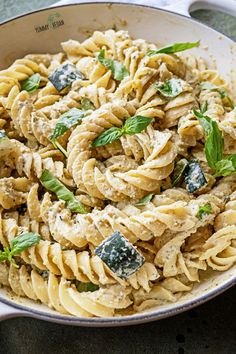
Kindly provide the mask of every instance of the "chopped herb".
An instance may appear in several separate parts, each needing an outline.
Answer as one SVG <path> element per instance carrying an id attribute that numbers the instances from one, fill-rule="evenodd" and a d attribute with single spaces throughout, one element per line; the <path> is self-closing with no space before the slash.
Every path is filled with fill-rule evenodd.
<path id="1" fill-rule="evenodd" d="M 141 199 L 139 199 L 141 200 L 134 205 L 138 206 L 143 206 L 150 202 L 152 199 L 154 195 L 154 194 L 151 193 L 145 196 Z"/>
<path id="2" fill-rule="evenodd" d="M 232 154 L 234 155 L 226 156 L 222 160 L 217 162 L 215 167 L 216 171 L 215 173 L 215 177 L 226 176 L 230 175 L 231 174 L 236 173 L 236 154 Z"/>
<path id="3" fill-rule="evenodd" d="M 184 88 L 186 85 L 186 84 L 183 80 L 179 79 L 172 78 L 172 79 L 167 80 L 163 83 L 159 83 L 154 85 L 157 90 L 165 97 L 168 98 L 172 98 L 176 97 L 183 92 Z"/>
<path id="4" fill-rule="evenodd" d="M 195 47 L 198 47 L 200 43 L 200 41 L 196 41 L 198 42 L 192 42 L 176 43 L 166 47 L 161 48 L 157 50 L 152 50 L 147 53 L 148 56 L 150 56 L 161 53 L 172 54 L 178 52 L 184 51 Z"/>
<path id="5" fill-rule="evenodd" d="M 80 201 L 78 201 L 72 192 L 68 189 L 57 179 L 47 170 L 45 169 L 42 174 L 40 178 L 40 180 L 43 186 L 48 190 L 56 194 L 58 198 L 59 199 L 65 201 L 68 208 L 73 212 L 77 212 L 82 214 L 86 214 L 88 212 Z"/>
<path id="6" fill-rule="evenodd" d="M 66 62 L 58 67 L 55 71 L 48 76 L 49 80 L 58 91 L 61 91 L 72 84 L 72 82 L 78 79 L 79 79 L 83 80 L 84 78 L 83 74 L 79 71 L 77 70 L 76 66 L 68 62 Z"/>
<path id="7" fill-rule="evenodd" d="M 199 207 L 199 209 L 196 215 L 198 219 L 202 220 L 202 218 L 212 213 L 212 207 L 210 203 L 206 203 L 205 205 Z"/>
<path id="8" fill-rule="evenodd" d="M 88 283 L 78 282 L 78 284 L 76 285 L 78 292 L 93 292 L 99 289 L 99 286 L 90 282 Z"/>
<path id="9" fill-rule="evenodd" d="M 180 186 L 184 179 L 184 175 L 187 167 L 188 165 L 188 161 L 184 158 L 180 160 L 175 164 L 175 166 L 172 177 L 172 183 L 173 187 L 174 187 Z"/>
<path id="10" fill-rule="evenodd" d="M 39 87 L 40 82 L 41 78 L 40 74 L 36 73 L 37 74 L 34 74 L 22 82 L 22 87 L 21 85 L 22 90 L 24 90 L 28 92 L 32 92 L 38 89 Z"/>
<path id="11" fill-rule="evenodd" d="M 91 101 L 87 98 L 82 98 L 80 103 L 81 103 L 80 109 L 81 107 L 81 109 L 86 111 L 87 110 L 95 110 L 95 107 Z"/>
<path id="12" fill-rule="evenodd" d="M 13 256 L 15 256 L 19 254 L 25 250 L 39 243 L 40 239 L 40 235 L 36 233 L 32 232 L 25 232 L 16 237 L 12 240 L 10 244 L 10 248 L 7 247 L 2 250 L 0 250 L 0 262 L 7 261 L 11 263 L 16 266 Z"/>
<path id="13" fill-rule="evenodd" d="M 74 108 L 73 108 L 61 115 L 59 119 L 58 120 L 53 133 L 50 137 L 50 139 L 54 146 L 64 153 L 64 155 L 67 156 L 67 154 L 63 147 L 57 142 L 57 138 L 61 136 L 73 126 L 79 123 L 86 115 L 85 111 L 80 109 Z"/>
<path id="14" fill-rule="evenodd" d="M 199 163 L 197 160 L 193 160 L 188 163 L 185 173 L 185 181 L 187 190 L 191 193 L 193 193 L 195 192 L 202 187 L 207 183 L 207 181 Z"/>
<path id="15" fill-rule="evenodd" d="M 129 72 L 123 64 L 115 60 L 111 59 L 105 58 L 105 50 L 103 49 L 99 51 L 98 57 L 98 61 L 104 66 L 110 70 L 111 70 L 114 79 L 120 81 L 124 79 L 124 77 L 128 76 L 129 74 Z"/>
<path id="16" fill-rule="evenodd" d="M 134 273 L 144 264 L 145 260 L 143 256 L 137 250 L 119 231 L 115 231 L 112 235 L 104 240 L 95 250 L 95 254 L 101 258 L 103 262 L 107 265 L 109 269 L 122 279 L 126 279 L 130 277 Z"/>
<path id="17" fill-rule="evenodd" d="M 95 147 L 103 146 L 108 144 L 114 141 L 119 139 L 121 136 L 126 135 L 133 135 L 141 132 L 146 129 L 149 124 L 154 121 L 153 118 L 146 117 L 142 116 L 135 116 L 127 119 L 122 127 L 118 128 L 119 127 L 113 127 L 107 130 L 102 133 L 93 141 L 92 146 Z"/>

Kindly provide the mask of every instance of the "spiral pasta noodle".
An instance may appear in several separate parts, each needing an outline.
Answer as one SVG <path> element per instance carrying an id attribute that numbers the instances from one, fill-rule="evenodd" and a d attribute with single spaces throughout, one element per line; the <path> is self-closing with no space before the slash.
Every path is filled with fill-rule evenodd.
<path id="1" fill-rule="evenodd" d="M 33 301 L 37 301 L 66 316 L 89 317 L 106 317 L 131 315 L 176 302 L 205 280 L 206 274 L 216 271 L 226 271 L 236 265 L 236 168 L 235 163 L 236 143 L 236 111 L 227 84 L 217 71 L 201 58 L 183 51 L 199 45 L 197 43 L 178 43 L 162 48 L 143 39 L 133 39 L 127 31 L 96 31 L 84 41 L 70 39 L 62 43 L 63 52 L 54 54 L 32 53 L 14 61 L 10 67 L 0 71 L 0 284 L 18 297 L 26 297 Z M 217 161 L 209 161 L 209 154 L 217 153 Z M 209 148 L 209 140 L 216 133 L 213 146 Z M 218 137 L 222 138 L 219 152 Z"/>

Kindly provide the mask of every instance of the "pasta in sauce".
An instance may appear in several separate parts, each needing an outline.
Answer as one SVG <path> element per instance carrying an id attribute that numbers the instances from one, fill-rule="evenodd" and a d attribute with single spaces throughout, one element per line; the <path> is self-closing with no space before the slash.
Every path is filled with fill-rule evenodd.
<path id="1" fill-rule="evenodd" d="M 63 314 L 86 317 L 102 317 L 132 314 L 170 302 L 175 302 L 201 280 L 201 274 L 208 269 L 224 271 L 230 268 L 236 261 L 236 158 L 232 157 L 236 152 L 236 109 L 227 91 L 227 86 L 216 70 L 211 70 L 203 60 L 190 54 L 159 51 L 157 46 L 140 39 L 132 39 L 126 31 L 108 30 L 104 32 L 97 31 L 82 43 L 72 39 L 62 43 L 63 53 L 53 54 L 30 54 L 16 61 L 7 69 L 0 71 L 0 241 L 2 252 L 11 245 L 13 239 L 25 232 L 38 233 L 41 241 L 14 256 L 15 263 L 0 260 L 0 284 L 10 288 L 15 294 L 37 300 Z M 132 274 L 125 279 L 120 277 L 103 260 L 97 250 L 99 245 L 106 244 L 108 238 L 116 232 L 127 240 L 127 250 L 142 255 L 139 266 L 130 265 Z M 217 160 L 218 176 L 205 152 L 208 137 L 201 122 L 206 116 L 216 123 L 214 127 L 223 138 L 223 157 Z M 115 139 L 111 135 L 108 143 L 101 143 L 102 137 L 108 139 L 109 132 L 117 134 Z M 226 160 L 230 166 L 219 169 Z M 142 120 L 143 128 L 138 128 L 136 123 Z M 45 170 L 49 180 L 44 180 Z M 79 284 L 86 287 L 81 292 Z"/>

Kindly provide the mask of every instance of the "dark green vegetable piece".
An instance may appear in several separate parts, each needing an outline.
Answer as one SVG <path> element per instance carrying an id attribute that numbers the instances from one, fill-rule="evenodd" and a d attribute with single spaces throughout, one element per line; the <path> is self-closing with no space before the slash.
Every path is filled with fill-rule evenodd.
<path id="1" fill-rule="evenodd" d="M 32 232 L 25 232 L 16 237 L 11 241 L 10 248 L 7 247 L 2 250 L 0 250 L 0 262 L 7 261 L 11 262 L 14 266 L 15 264 L 15 260 L 14 262 L 13 256 L 20 254 L 20 253 L 29 248 L 39 243 L 40 239 L 40 235 L 36 233 Z"/>
<path id="2" fill-rule="evenodd" d="M 184 51 L 195 47 L 198 47 L 200 43 L 200 41 L 196 41 L 198 42 L 190 42 L 176 43 L 166 47 L 161 48 L 157 50 L 152 50 L 147 53 L 148 56 L 150 56 L 161 53 L 172 54 L 178 52 Z"/>
<path id="3" fill-rule="evenodd" d="M 128 76 L 129 74 L 129 72 L 123 64 L 115 60 L 107 58 L 105 58 L 105 50 L 103 49 L 99 51 L 98 57 L 98 61 L 104 66 L 110 70 L 111 70 L 114 79 L 120 81 L 124 79 L 124 77 Z"/>
<path id="4" fill-rule="evenodd" d="M 112 235 L 103 241 L 95 250 L 95 254 L 101 258 L 103 262 L 107 265 L 109 269 L 122 279 L 126 279 L 130 277 L 134 273 L 144 264 L 145 260 L 144 258 L 128 240 L 119 232 L 115 231 Z"/>
<path id="5" fill-rule="evenodd" d="M 180 186 L 184 179 L 184 175 L 187 167 L 188 165 L 188 161 L 184 158 L 180 160 L 175 164 L 175 166 L 172 177 L 172 183 L 173 187 L 174 187 Z"/>
<path id="6" fill-rule="evenodd" d="M 0 130 L 0 140 L 3 139 L 7 138 L 7 136 L 4 130 Z"/>
<path id="7" fill-rule="evenodd" d="M 58 143 L 57 138 L 61 136 L 73 126 L 79 123 L 86 116 L 86 112 L 83 110 L 75 108 L 73 108 L 61 115 L 59 119 L 58 120 L 53 133 L 50 137 L 50 139 L 54 146 L 60 150 L 67 157 L 67 153 L 62 146 Z"/>
<path id="8" fill-rule="evenodd" d="M 76 285 L 78 292 L 93 292 L 99 289 L 99 286 L 90 282 L 88 283 L 78 282 L 78 284 Z"/>
<path id="9" fill-rule="evenodd" d="M 199 218 L 200 220 L 204 219 L 202 218 L 212 213 L 212 207 L 210 203 L 206 203 L 205 205 L 199 207 L 199 209 L 196 215 L 198 219 Z"/>
<path id="10" fill-rule="evenodd" d="M 141 200 L 134 205 L 138 206 L 143 206 L 150 202 L 152 199 L 154 195 L 155 194 L 149 193 L 151 194 L 148 194 L 141 199 L 139 199 Z"/>
<path id="11" fill-rule="evenodd" d="M 172 78 L 172 79 L 167 80 L 163 83 L 161 83 L 155 84 L 155 88 L 165 97 L 168 98 L 172 98 L 176 97 L 183 92 L 184 88 L 186 85 L 186 84 L 183 80 L 179 79 Z"/>
<path id="12" fill-rule="evenodd" d="M 21 86 L 22 90 L 26 90 L 28 92 L 32 92 L 38 89 L 39 87 L 40 82 L 41 78 L 40 74 L 36 73 L 37 74 L 34 74 L 25 80 L 23 81 Z"/>
<path id="13" fill-rule="evenodd" d="M 82 214 L 86 214 L 88 212 L 84 206 L 81 202 L 77 200 L 73 193 L 68 189 L 57 179 L 47 170 L 45 169 L 42 174 L 40 178 L 40 180 L 43 186 L 48 190 L 56 194 L 58 198 L 65 201 L 68 208 L 69 209 L 73 212 L 77 212 Z"/>
<path id="14" fill-rule="evenodd" d="M 126 135 L 133 135 L 141 132 L 146 129 L 149 124 L 155 120 L 152 118 L 141 116 L 135 116 L 127 119 L 122 127 L 118 128 L 119 127 L 113 127 L 107 130 L 102 133 L 93 141 L 92 146 L 95 147 L 103 146 L 108 144 L 114 141 L 119 139 L 121 136 Z"/>
<path id="15" fill-rule="evenodd" d="M 207 183 L 207 181 L 203 172 L 198 161 L 197 160 L 193 160 L 189 162 L 187 167 L 185 171 L 185 178 L 184 178 L 186 185 L 187 190 L 191 193 L 193 193 L 195 192 L 202 187 Z"/>
<path id="16" fill-rule="evenodd" d="M 48 77 L 49 80 L 58 91 L 61 91 L 65 88 L 71 85 L 73 81 L 79 79 L 83 80 L 84 78 L 83 74 L 79 71 L 77 70 L 76 66 L 68 62 L 66 62 L 60 66 L 51 74 Z"/>

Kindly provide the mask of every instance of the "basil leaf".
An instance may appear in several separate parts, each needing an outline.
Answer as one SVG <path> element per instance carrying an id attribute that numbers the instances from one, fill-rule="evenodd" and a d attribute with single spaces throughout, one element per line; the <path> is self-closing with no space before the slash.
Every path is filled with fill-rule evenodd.
<path id="1" fill-rule="evenodd" d="M 121 128 L 113 127 L 109 129 L 100 134 L 92 143 L 93 148 L 94 147 L 98 147 L 106 145 L 111 143 L 116 140 L 117 140 L 122 136 L 122 132 Z"/>
<path id="2" fill-rule="evenodd" d="M 176 97 L 183 92 L 184 88 L 186 85 L 184 81 L 180 79 L 177 79 L 173 78 L 169 80 L 167 80 L 163 83 L 161 83 L 155 84 L 155 88 L 165 97 L 169 98 L 173 98 Z"/>
<path id="3" fill-rule="evenodd" d="M 113 127 L 107 130 L 102 133 L 93 141 L 92 146 L 95 147 L 103 146 L 108 144 L 114 141 L 119 139 L 122 135 L 133 135 L 142 131 L 152 122 L 155 120 L 152 118 L 141 116 L 133 116 L 135 117 L 131 117 L 126 120 L 124 125 L 120 128 L 116 127 Z"/>
<path id="4" fill-rule="evenodd" d="M 76 287 L 77 287 L 78 292 L 93 292 L 99 289 L 99 286 L 90 282 L 88 283 L 79 282 Z"/>
<path id="5" fill-rule="evenodd" d="M 87 98 L 82 98 L 80 103 L 81 105 L 80 107 L 81 109 L 86 111 L 87 110 L 95 110 L 95 107 L 91 101 Z"/>
<path id="6" fill-rule="evenodd" d="M 172 182 L 173 187 L 176 187 L 182 184 L 184 178 L 184 174 L 188 165 L 188 161 L 184 158 L 180 160 L 176 163 L 173 173 Z"/>
<path id="7" fill-rule="evenodd" d="M 123 64 L 115 60 L 111 59 L 105 58 L 105 50 L 103 49 L 99 51 L 98 57 L 98 61 L 104 66 L 110 70 L 111 70 L 114 79 L 120 81 L 124 79 L 124 77 L 128 76 L 129 74 L 129 72 Z"/>
<path id="8" fill-rule="evenodd" d="M 4 248 L 3 252 L 1 249 L 0 252 L 0 263 L 6 261 L 10 260 L 11 258 L 10 254 L 10 250 L 8 248 Z"/>
<path id="9" fill-rule="evenodd" d="M 227 176 L 231 174 L 236 172 L 236 154 L 235 154 L 224 158 L 216 163 L 216 172 L 214 176 L 217 177 L 223 176 Z"/>
<path id="10" fill-rule="evenodd" d="M 206 157 L 208 164 L 211 168 L 215 168 L 217 162 L 221 160 L 223 158 L 224 142 L 223 136 L 216 122 L 214 121 L 209 117 L 202 114 L 194 109 L 193 108 L 193 112 L 196 117 L 197 117 L 205 132 L 206 136 L 206 140 L 204 149 Z"/>
<path id="11" fill-rule="evenodd" d="M 209 102 L 205 101 L 204 102 L 200 107 L 200 113 L 203 114 L 207 111 L 208 107 L 208 103 Z"/>
<path id="12" fill-rule="evenodd" d="M 84 118 L 86 114 L 83 110 L 75 108 L 73 108 L 71 109 L 60 116 L 58 120 L 53 133 L 50 138 L 52 140 L 53 140 L 64 134 L 67 131 L 73 126 L 77 124 L 79 122 Z"/>
<path id="13" fill-rule="evenodd" d="M 33 246 L 34 245 L 38 244 L 40 240 L 40 235 L 36 233 L 32 232 L 26 232 L 14 238 L 11 242 L 11 256 L 16 255 Z"/>
<path id="14" fill-rule="evenodd" d="M 184 51 L 195 47 L 198 47 L 200 43 L 200 41 L 196 41 L 198 42 L 192 42 L 176 43 L 166 47 L 161 48 L 157 50 L 152 50 L 147 53 L 148 56 L 150 56 L 161 53 L 172 54 L 178 52 Z"/>
<path id="15" fill-rule="evenodd" d="M 202 90 L 206 90 L 215 91 L 219 92 L 222 99 L 226 98 L 227 99 L 229 104 L 232 109 L 235 107 L 234 103 L 230 97 L 227 93 L 224 88 L 221 88 L 210 82 L 203 82 L 201 85 Z"/>
<path id="16" fill-rule="evenodd" d="M 63 200 L 65 201 L 68 208 L 73 212 L 78 212 L 82 214 L 88 213 L 87 212 L 87 211 L 82 203 L 77 200 L 72 192 L 68 189 L 57 179 L 47 170 L 45 169 L 42 174 L 40 178 L 40 180 L 43 186 L 48 190 L 55 193 L 57 195 L 58 199 Z"/>
<path id="17" fill-rule="evenodd" d="M 151 193 L 145 196 L 141 199 L 139 199 L 141 200 L 134 205 L 138 206 L 143 206 L 150 202 L 152 199 L 154 194 Z"/>
<path id="18" fill-rule="evenodd" d="M 21 85 L 22 90 L 26 90 L 28 92 L 32 92 L 38 89 L 39 87 L 40 82 L 41 78 L 40 74 L 36 73 L 28 78 L 22 82 L 22 87 Z"/>
<path id="19" fill-rule="evenodd" d="M 203 217 L 212 213 L 212 207 L 210 203 L 206 203 L 205 205 L 199 207 L 199 209 L 196 215 L 197 218 L 201 220 L 202 220 Z"/>
<path id="20" fill-rule="evenodd" d="M 3 139 L 7 138 L 7 136 L 4 130 L 0 130 L 0 140 Z"/>
<path id="21" fill-rule="evenodd" d="M 126 120 L 124 125 L 122 129 L 123 133 L 123 134 L 132 135 L 139 133 L 146 129 L 148 125 L 154 121 L 154 119 L 152 118 L 141 116 L 138 115 L 138 116 L 131 117 Z"/>

